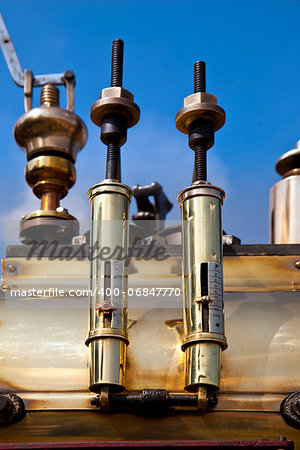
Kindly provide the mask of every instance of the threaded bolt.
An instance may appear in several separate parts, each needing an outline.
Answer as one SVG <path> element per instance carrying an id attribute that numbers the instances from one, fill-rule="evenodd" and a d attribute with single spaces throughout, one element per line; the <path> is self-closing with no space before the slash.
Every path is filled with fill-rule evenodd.
<path id="1" fill-rule="evenodd" d="M 123 67 L 123 62 L 124 42 L 120 39 L 115 39 L 112 44 L 112 52 L 111 75 L 111 87 L 122 87 Z M 113 179 L 121 182 L 120 171 L 120 142 L 113 140 L 107 146 L 107 154 L 106 175 L 106 179 Z"/>
<path id="2" fill-rule="evenodd" d="M 42 89 L 41 91 L 40 100 L 41 105 L 54 106 L 58 107 L 59 105 L 59 91 L 57 87 L 51 84 L 46 84 Z"/>
<path id="3" fill-rule="evenodd" d="M 205 62 L 203 61 L 196 61 L 194 64 L 194 93 L 201 92 L 206 92 L 206 73 Z"/>
<path id="4" fill-rule="evenodd" d="M 106 174 L 106 179 L 113 179 L 118 181 L 122 181 L 120 179 L 120 149 L 118 145 L 113 142 L 107 145 L 107 153 Z"/>
<path id="5" fill-rule="evenodd" d="M 120 39 L 115 39 L 112 44 L 112 55 L 111 78 L 111 86 L 114 87 L 122 87 L 123 67 L 123 58 L 124 42 Z"/>
<path id="6" fill-rule="evenodd" d="M 207 153 L 206 146 L 204 145 L 198 145 L 195 149 L 195 181 L 207 181 Z"/>
<path id="7" fill-rule="evenodd" d="M 194 177 L 193 181 L 207 181 L 207 157 L 206 152 L 207 150 L 205 145 L 198 145 L 195 149 Z M 206 92 L 206 70 L 204 61 L 196 61 L 194 64 L 194 93 L 201 92 Z"/>

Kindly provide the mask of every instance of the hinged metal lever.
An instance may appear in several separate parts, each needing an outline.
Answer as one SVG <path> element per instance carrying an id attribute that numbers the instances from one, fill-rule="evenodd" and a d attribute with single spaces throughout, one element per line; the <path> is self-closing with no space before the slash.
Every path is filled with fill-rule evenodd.
<path id="1" fill-rule="evenodd" d="M 149 185 L 143 186 L 137 185 L 133 187 L 133 194 L 136 200 L 138 209 L 138 213 L 133 215 L 133 220 L 165 220 L 166 216 L 173 206 L 163 191 L 161 186 L 158 182 L 154 182 Z M 150 195 L 154 197 L 155 202 L 153 205 L 149 200 Z"/>
<path id="2" fill-rule="evenodd" d="M 25 111 L 29 111 L 31 109 L 32 101 L 32 87 L 43 86 L 47 84 L 60 85 L 65 85 L 67 90 L 67 109 L 74 112 L 74 94 L 75 76 L 72 71 L 68 70 L 63 73 L 38 75 L 33 76 L 30 70 L 23 71 L 22 67 L 2 16 L 0 12 L 0 45 L 13 81 L 20 87 L 24 88 L 25 100 Z"/>

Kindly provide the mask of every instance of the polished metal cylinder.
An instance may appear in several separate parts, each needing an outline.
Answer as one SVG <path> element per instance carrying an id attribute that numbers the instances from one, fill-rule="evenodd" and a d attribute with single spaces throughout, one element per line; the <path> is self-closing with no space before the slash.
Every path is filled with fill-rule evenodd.
<path id="1" fill-rule="evenodd" d="M 222 253 L 222 231 L 221 208 L 225 194 L 222 189 L 208 184 L 196 184 L 184 190 L 178 195 L 178 199 L 182 213 L 183 272 L 183 288 L 184 308 L 183 312 L 184 330 L 184 335 L 182 348 L 185 353 L 185 390 L 195 392 L 202 387 L 207 388 L 209 392 L 217 390 L 220 385 L 221 359 L 221 350 L 226 348 L 227 344 L 224 334 Z"/>
<path id="2" fill-rule="evenodd" d="M 276 170 L 283 178 L 272 187 L 270 191 L 270 244 L 293 244 L 300 243 L 300 216 L 299 207 L 300 185 L 300 141 L 297 141 L 296 148 L 282 155 L 276 163 Z"/>
<path id="3" fill-rule="evenodd" d="M 90 349 L 89 364 L 89 390 L 99 393 L 103 387 L 109 387 L 112 392 L 121 392 L 125 386 L 126 347 L 128 343 L 127 330 L 127 278 L 128 224 L 129 206 L 132 194 L 131 189 L 125 185 L 111 180 L 104 180 L 103 182 L 91 188 L 88 193 L 91 206 L 91 230 L 90 295 L 90 326 L 88 338 L 86 342 Z"/>

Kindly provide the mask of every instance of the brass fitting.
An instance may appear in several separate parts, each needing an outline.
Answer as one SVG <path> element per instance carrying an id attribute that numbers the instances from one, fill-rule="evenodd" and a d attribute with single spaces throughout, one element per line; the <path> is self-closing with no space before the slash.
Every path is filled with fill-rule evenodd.
<path id="1" fill-rule="evenodd" d="M 211 94 L 204 92 L 198 92 L 187 96 L 189 97 L 184 98 L 184 104 L 183 108 L 178 111 L 175 118 L 175 124 L 177 129 L 181 132 L 185 134 L 189 134 L 189 125 L 194 121 L 200 118 L 203 119 L 207 119 L 213 122 L 214 127 L 214 131 L 219 130 L 224 125 L 225 121 L 225 112 L 221 106 L 217 105 L 217 97 Z"/>
<path id="2" fill-rule="evenodd" d="M 48 84 L 41 89 L 41 106 L 30 110 L 24 113 L 15 124 L 14 135 L 17 144 L 25 151 L 28 161 L 25 172 L 25 177 L 28 184 L 33 190 L 33 192 L 41 201 L 40 209 L 22 218 L 20 230 L 20 238 L 23 243 L 36 238 L 37 234 L 40 238 L 44 236 L 40 229 L 44 227 L 47 236 L 57 238 L 57 232 L 60 233 L 59 238 L 61 242 L 67 242 L 79 232 L 79 225 L 76 219 L 65 210 L 61 210 L 59 201 L 67 195 L 69 189 L 74 185 L 76 178 L 75 163 L 78 152 L 83 148 L 87 139 L 87 130 L 85 124 L 73 111 L 59 107 L 59 91 L 54 85 Z M 67 220 L 72 220 L 72 223 L 61 226 L 56 219 Z"/>
<path id="3" fill-rule="evenodd" d="M 131 128 L 138 123 L 140 116 L 140 110 L 137 104 L 133 102 L 134 98 L 132 93 L 125 89 L 121 87 L 110 87 L 103 89 L 98 100 L 92 105 L 91 110 L 90 116 L 93 123 L 100 127 L 101 127 L 103 119 L 105 116 L 112 113 L 121 114 L 125 116 L 127 121 L 127 128 Z"/>
<path id="4" fill-rule="evenodd" d="M 206 152 L 214 144 L 214 133 L 225 124 L 225 112 L 217 103 L 217 98 L 213 95 L 206 93 L 206 85 L 205 64 L 202 60 L 194 63 L 194 87 L 195 93 L 184 99 L 184 107 L 176 114 L 175 123 L 178 130 L 189 135 L 189 146 L 195 153 L 193 184 L 179 193 L 177 198 L 181 209 L 182 223 L 183 269 L 183 317 L 184 331 L 182 347 L 184 354 L 185 390 L 192 392 L 197 392 L 198 402 L 198 409 L 205 410 L 208 405 L 208 397 L 218 390 L 220 386 L 221 364 L 221 353 L 227 346 L 224 330 L 223 289 L 223 273 L 222 264 L 223 260 L 222 235 L 222 216 L 221 209 L 225 195 L 224 191 L 216 186 L 212 186 L 207 180 L 207 171 Z"/>
<path id="5" fill-rule="evenodd" d="M 28 184 L 32 189 L 34 194 L 41 199 L 47 194 L 55 194 L 58 204 L 54 207 L 45 206 L 40 209 L 56 209 L 59 205 L 59 201 L 67 195 L 69 189 L 74 185 L 76 178 L 76 173 L 74 164 L 70 161 L 62 157 L 54 156 L 37 156 L 29 161 L 25 170 L 25 178 Z"/>
<path id="6" fill-rule="evenodd" d="M 32 109 L 21 116 L 16 123 L 14 129 L 14 136 L 17 143 L 25 152 L 29 162 L 35 155 L 45 155 L 61 153 L 65 157 L 72 160 L 75 163 L 77 155 L 84 146 L 87 140 L 87 130 L 83 121 L 74 112 L 58 107 L 58 95 L 55 95 L 57 88 L 51 85 L 47 85 L 43 87 L 41 94 L 41 106 L 37 108 Z"/>
<path id="7" fill-rule="evenodd" d="M 109 180 L 104 180 L 103 182 L 91 188 L 88 193 L 91 206 L 91 215 L 93 219 L 91 225 L 91 246 L 98 245 L 100 249 L 107 248 L 113 253 L 116 249 L 121 249 L 121 254 L 111 259 L 98 257 L 91 261 L 90 272 L 90 288 L 92 293 L 90 297 L 90 325 L 88 337 L 85 344 L 89 346 L 89 388 L 92 392 L 101 393 L 106 386 L 113 392 L 121 392 L 125 387 L 126 348 L 129 343 L 127 333 L 127 296 L 128 268 L 126 264 L 126 260 L 128 245 L 128 229 L 129 209 L 132 193 L 131 189 L 125 185 Z"/>

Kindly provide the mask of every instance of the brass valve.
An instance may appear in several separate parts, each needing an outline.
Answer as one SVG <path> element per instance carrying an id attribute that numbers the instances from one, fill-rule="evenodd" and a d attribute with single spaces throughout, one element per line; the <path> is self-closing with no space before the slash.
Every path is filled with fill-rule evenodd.
<path id="1" fill-rule="evenodd" d="M 78 152 L 84 147 L 87 139 L 87 130 L 85 124 L 73 111 L 73 97 L 74 75 L 68 70 L 66 82 L 68 97 L 68 109 L 59 108 L 59 90 L 53 84 L 46 84 L 41 91 L 41 106 L 31 109 L 31 95 L 28 103 L 28 95 L 25 88 L 25 100 L 27 95 L 27 101 L 25 105 L 26 112 L 16 122 L 14 130 L 14 137 L 19 146 L 25 151 L 28 162 L 26 166 L 25 175 L 26 180 L 33 192 L 41 201 L 40 209 L 23 217 L 20 226 L 20 241 L 26 243 L 35 239 L 39 240 L 44 238 L 57 239 L 62 243 L 70 242 L 73 236 L 79 234 L 79 225 L 77 220 L 64 209 L 60 207 L 60 200 L 66 196 L 70 188 L 74 185 L 76 178 L 75 163 Z M 25 71 L 25 84 L 30 85 L 30 71 Z"/>

